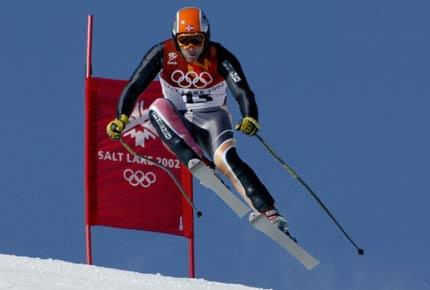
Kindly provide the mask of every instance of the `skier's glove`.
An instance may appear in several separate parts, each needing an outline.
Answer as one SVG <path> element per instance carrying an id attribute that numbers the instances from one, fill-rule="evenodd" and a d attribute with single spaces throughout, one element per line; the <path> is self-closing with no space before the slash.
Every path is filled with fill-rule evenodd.
<path id="1" fill-rule="evenodd" d="M 109 123 L 106 128 L 107 134 L 112 140 L 118 140 L 120 137 L 121 133 L 125 128 L 125 126 L 128 120 L 128 118 L 126 115 L 122 114 L 114 120 Z"/>
<path id="2" fill-rule="evenodd" d="M 244 117 L 235 127 L 236 130 L 240 130 L 243 133 L 247 135 L 251 136 L 257 133 L 257 132 L 260 128 L 260 126 L 257 120 L 251 117 Z"/>

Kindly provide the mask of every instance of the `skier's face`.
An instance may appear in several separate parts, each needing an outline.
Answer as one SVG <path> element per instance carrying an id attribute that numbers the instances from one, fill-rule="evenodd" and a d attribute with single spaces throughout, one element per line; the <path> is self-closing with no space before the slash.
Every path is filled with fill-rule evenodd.
<path id="1" fill-rule="evenodd" d="M 189 62 L 194 62 L 198 60 L 203 51 L 203 46 L 198 48 L 192 47 L 184 48 L 180 48 L 182 54 L 188 63 Z"/>
<path id="2" fill-rule="evenodd" d="M 184 34 L 178 35 L 177 39 L 180 50 L 187 62 L 194 62 L 198 60 L 198 59 L 201 55 L 203 51 L 205 38 L 204 34 L 198 33 L 196 34 Z"/>

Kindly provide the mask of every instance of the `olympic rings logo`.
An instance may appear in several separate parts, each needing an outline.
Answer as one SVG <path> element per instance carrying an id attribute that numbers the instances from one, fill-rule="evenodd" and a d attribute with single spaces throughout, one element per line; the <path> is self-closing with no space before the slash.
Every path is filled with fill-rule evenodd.
<path id="1" fill-rule="evenodd" d="M 200 89 L 204 88 L 211 83 L 212 83 L 213 79 L 211 75 L 207 72 L 202 72 L 199 74 L 194 71 L 189 71 L 185 74 L 180 70 L 178 69 L 173 72 L 171 76 L 171 80 L 178 84 L 180 87 L 185 88 L 189 88 L 193 85 L 196 88 Z"/>
<path id="2" fill-rule="evenodd" d="M 135 187 L 140 185 L 141 186 L 145 188 L 147 188 L 156 181 L 156 177 L 154 173 L 152 172 L 147 172 L 146 174 L 142 171 L 138 170 L 134 171 L 130 169 L 126 169 L 123 173 L 123 176 L 125 180 L 129 182 L 129 184 Z"/>

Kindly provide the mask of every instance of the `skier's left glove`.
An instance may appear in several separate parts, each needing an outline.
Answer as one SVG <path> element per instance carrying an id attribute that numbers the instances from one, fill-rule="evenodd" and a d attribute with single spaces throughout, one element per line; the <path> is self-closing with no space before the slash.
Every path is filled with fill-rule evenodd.
<path id="1" fill-rule="evenodd" d="M 239 130 L 243 133 L 250 136 L 255 135 L 260 128 L 260 126 L 257 120 L 251 117 L 247 117 L 249 116 L 245 117 L 235 126 L 236 131 L 237 130 Z"/>
<path id="2" fill-rule="evenodd" d="M 120 138 L 121 134 L 121 133 L 125 128 L 126 123 L 128 122 L 128 118 L 126 115 L 122 114 L 114 120 L 109 123 L 106 128 L 107 134 L 112 140 L 117 140 Z"/>

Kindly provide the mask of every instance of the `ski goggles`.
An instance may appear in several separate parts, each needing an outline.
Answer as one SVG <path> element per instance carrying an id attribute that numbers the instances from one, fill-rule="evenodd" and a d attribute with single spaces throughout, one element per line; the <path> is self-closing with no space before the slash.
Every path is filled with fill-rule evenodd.
<path id="1" fill-rule="evenodd" d="M 179 34 L 177 37 L 177 41 L 180 47 L 186 48 L 190 46 L 198 47 L 202 46 L 205 40 L 205 35 L 200 33 L 196 33 L 198 34 Z"/>

